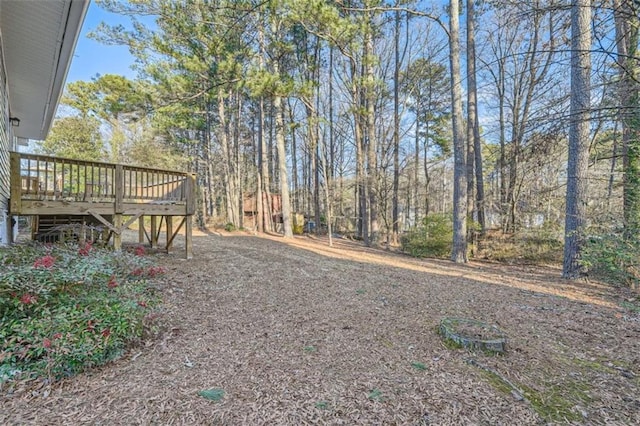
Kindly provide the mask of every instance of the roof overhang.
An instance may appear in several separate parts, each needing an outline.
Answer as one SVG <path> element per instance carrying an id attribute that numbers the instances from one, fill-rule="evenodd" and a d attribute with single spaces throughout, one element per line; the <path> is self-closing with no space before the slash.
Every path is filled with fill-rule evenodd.
<path id="1" fill-rule="evenodd" d="M 47 136 L 61 95 L 76 44 L 90 0 L 50 0 L 46 1 L 0 0 L 0 34 L 8 85 L 10 115 L 20 120 L 19 126 L 13 128 L 14 134 L 20 138 L 42 140 Z"/>

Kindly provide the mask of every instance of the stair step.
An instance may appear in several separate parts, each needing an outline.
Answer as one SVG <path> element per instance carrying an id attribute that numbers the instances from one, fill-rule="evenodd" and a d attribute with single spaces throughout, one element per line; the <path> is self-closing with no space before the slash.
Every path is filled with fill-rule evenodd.
<path id="1" fill-rule="evenodd" d="M 48 215 L 44 216 L 38 216 L 35 221 L 32 231 L 32 239 L 44 242 L 53 242 L 58 241 L 63 235 L 79 237 L 79 231 L 82 224 L 102 227 L 102 225 L 98 220 L 91 216 L 67 215 Z"/>

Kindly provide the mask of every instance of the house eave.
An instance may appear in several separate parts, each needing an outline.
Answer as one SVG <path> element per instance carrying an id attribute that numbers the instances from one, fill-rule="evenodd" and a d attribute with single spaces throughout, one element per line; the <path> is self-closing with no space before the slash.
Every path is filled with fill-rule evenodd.
<path id="1" fill-rule="evenodd" d="M 63 88 L 89 2 L 88 0 L 50 0 L 45 2 L 14 0 L 1 0 L 0 5 L 0 33 L 7 76 L 10 116 L 20 120 L 19 126 L 13 127 L 14 135 L 19 138 L 40 140 L 45 139 L 50 129 Z"/>

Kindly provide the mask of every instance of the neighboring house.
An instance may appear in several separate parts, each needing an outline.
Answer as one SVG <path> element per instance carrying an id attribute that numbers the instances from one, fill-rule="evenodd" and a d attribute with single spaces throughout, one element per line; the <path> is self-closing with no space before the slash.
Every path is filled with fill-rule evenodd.
<path id="1" fill-rule="evenodd" d="M 89 0 L 0 0 L 0 246 L 9 243 L 14 229 L 9 218 L 9 204 L 10 174 L 9 151 L 17 150 L 18 145 L 26 145 L 29 139 L 42 140 L 47 136 L 56 110 L 83 21 L 89 4 Z"/>

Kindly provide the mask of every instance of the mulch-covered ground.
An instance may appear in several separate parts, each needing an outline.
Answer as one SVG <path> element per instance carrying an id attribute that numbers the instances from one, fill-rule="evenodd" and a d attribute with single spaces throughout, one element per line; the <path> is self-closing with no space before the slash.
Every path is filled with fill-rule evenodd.
<path id="1" fill-rule="evenodd" d="M 325 241 L 301 236 L 288 243 L 280 238 L 214 234 L 195 236 L 195 259 L 186 262 L 180 252 L 157 256 L 169 272 L 158 282 L 165 301 L 158 321 L 162 331 L 117 362 L 49 386 L 0 395 L 0 424 L 151 424 L 292 425 L 315 424 L 434 425 L 453 424 L 640 424 L 640 315 L 636 295 L 586 281 L 566 283 L 555 269 L 475 263 L 459 266 L 447 261 L 419 260 L 383 251 L 363 248 L 359 243 L 339 239 L 331 249 Z M 507 352 L 501 356 L 469 351 L 444 342 L 436 330 L 444 317 L 461 317 L 484 321 L 500 327 L 508 337 Z M 215 402 L 197 394 L 204 389 L 224 390 L 223 398 Z"/>

